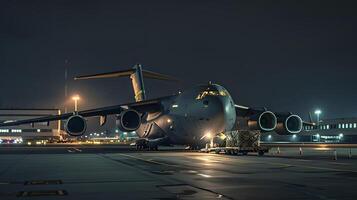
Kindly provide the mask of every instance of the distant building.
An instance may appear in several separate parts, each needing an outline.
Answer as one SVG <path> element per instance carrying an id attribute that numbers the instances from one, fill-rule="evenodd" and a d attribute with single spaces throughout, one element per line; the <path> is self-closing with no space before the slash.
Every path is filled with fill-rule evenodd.
<path id="1" fill-rule="evenodd" d="M 266 133 L 261 135 L 261 141 L 266 142 L 315 142 L 338 143 L 357 143 L 357 118 L 338 118 L 336 119 L 326 119 L 322 121 L 316 126 L 308 126 L 310 125 L 303 126 L 303 131 L 299 134 L 282 136 L 275 133 Z"/>
<path id="2" fill-rule="evenodd" d="M 61 140 L 64 133 L 61 129 L 61 121 L 54 121 L 49 123 L 45 122 L 46 123 L 27 124 L 18 126 L 10 127 L 0 127 L 0 142 L 16 143 L 20 141 L 33 140 L 45 140 L 56 141 Z M 0 122 L 29 119 L 31 118 L 42 117 L 52 115 L 56 115 L 60 113 L 60 109 L 0 109 Z"/>

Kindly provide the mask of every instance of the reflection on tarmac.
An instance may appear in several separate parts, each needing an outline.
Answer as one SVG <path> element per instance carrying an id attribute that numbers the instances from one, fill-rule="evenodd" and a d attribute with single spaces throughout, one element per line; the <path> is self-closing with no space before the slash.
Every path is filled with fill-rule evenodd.
<path id="1" fill-rule="evenodd" d="M 331 150 L 318 151 L 308 148 L 304 149 L 303 155 L 299 155 L 297 148 L 281 148 L 278 155 L 276 149 L 272 149 L 271 153 L 263 157 L 253 156 L 232 156 L 180 151 L 136 152 L 127 147 L 104 146 L 95 148 L 83 146 L 61 146 L 63 147 L 39 148 L 35 147 L 27 148 L 0 148 L 0 199 L 18 199 L 18 197 L 32 197 L 29 199 L 52 199 L 59 195 L 61 199 L 193 199 L 314 199 L 355 199 L 357 192 L 354 188 L 357 183 L 357 158 L 347 156 L 348 149 L 340 149 L 338 160 L 333 160 Z"/>

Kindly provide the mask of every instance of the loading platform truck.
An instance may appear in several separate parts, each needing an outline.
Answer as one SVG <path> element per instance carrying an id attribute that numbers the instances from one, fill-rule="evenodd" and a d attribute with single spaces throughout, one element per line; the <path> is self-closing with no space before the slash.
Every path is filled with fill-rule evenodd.
<path id="1" fill-rule="evenodd" d="M 214 143 L 214 138 L 211 139 L 211 143 L 206 145 L 206 148 L 201 149 L 201 152 L 211 153 L 212 152 L 219 154 L 240 155 L 248 155 L 248 153 L 256 153 L 260 156 L 263 156 L 264 154 L 269 152 L 269 147 L 264 147 L 260 145 L 260 139 L 261 133 L 260 131 L 242 130 L 232 131 L 224 133 L 225 138 L 221 144 Z"/>

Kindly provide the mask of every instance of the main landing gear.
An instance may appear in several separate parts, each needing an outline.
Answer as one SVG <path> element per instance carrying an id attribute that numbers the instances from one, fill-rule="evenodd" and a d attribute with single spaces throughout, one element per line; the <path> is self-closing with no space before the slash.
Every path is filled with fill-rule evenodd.
<path id="1" fill-rule="evenodd" d="M 136 143 L 136 149 L 139 150 L 144 150 L 157 151 L 158 149 L 158 145 L 155 145 L 151 144 L 146 140 L 137 140 Z"/>

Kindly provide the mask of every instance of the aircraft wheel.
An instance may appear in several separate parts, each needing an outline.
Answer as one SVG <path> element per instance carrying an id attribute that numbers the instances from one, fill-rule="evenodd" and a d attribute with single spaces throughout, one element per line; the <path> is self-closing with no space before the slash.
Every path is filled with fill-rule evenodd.
<path id="1" fill-rule="evenodd" d="M 239 154 L 238 150 L 234 150 L 233 154 L 234 152 L 234 155 L 238 155 Z"/>
<path id="2" fill-rule="evenodd" d="M 137 144 L 136 149 L 140 151 L 140 150 L 144 150 L 144 145 L 138 145 Z"/>
<path id="3" fill-rule="evenodd" d="M 258 155 L 261 156 L 263 156 L 265 152 L 261 150 L 259 152 L 258 150 Z"/>
<path id="4" fill-rule="evenodd" d="M 148 149 L 151 151 L 157 151 L 158 150 L 158 146 L 150 146 Z"/>

